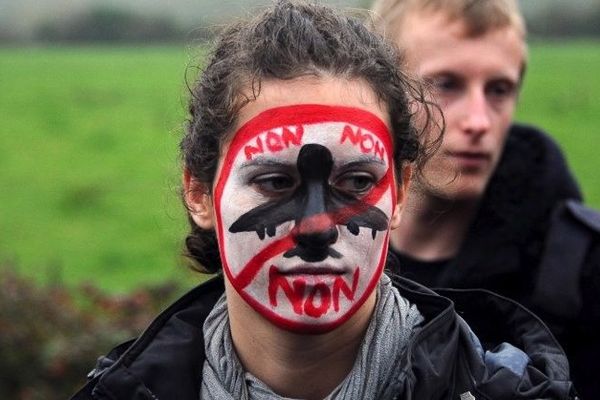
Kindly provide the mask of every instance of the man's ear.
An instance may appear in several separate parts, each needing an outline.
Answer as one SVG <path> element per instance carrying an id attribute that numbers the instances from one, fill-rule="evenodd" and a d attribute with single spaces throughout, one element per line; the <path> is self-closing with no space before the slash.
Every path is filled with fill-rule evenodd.
<path id="1" fill-rule="evenodd" d="M 209 230 L 214 228 L 214 217 L 212 197 L 210 193 L 210 190 L 205 183 L 200 182 L 194 178 L 188 168 L 185 168 L 183 174 L 183 194 L 185 202 L 192 218 L 197 225 L 202 229 Z"/>
<path id="2" fill-rule="evenodd" d="M 408 193 L 409 186 L 412 174 L 412 164 L 406 163 L 402 166 L 401 175 L 398 183 L 397 194 L 397 202 L 391 218 L 391 222 L 390 225 L 391 229 L 395 229 L 399 226 L 403 209 Z"/>

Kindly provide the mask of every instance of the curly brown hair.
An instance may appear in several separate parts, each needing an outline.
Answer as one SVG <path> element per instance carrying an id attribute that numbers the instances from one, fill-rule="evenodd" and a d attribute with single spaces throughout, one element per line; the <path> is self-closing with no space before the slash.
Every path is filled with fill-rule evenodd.
<path id="1" fill-rule="evenodd" d="M 280 0 L 253 19 L 233 24 L 222 32 L 201 75 L 191 88 L 187 126 L 180 147 L 184 165 L 195 180 L 211 188 L 215 177 L 221 146 L 232 132 L 239 110 L 260 94 L 261 82 L 268 80 L 289 80 L 305 76 L 330 76 L 353 80 L 362 80 L 369 84 L 389 111 L 393 135 L 395 164 L 399 171 L 403 164 L 416 162 L 418 168 L 429 156 L 441 136 L 431 140 L 421 140 L 425 133 L 432 132 L 431 125 L 435 125 L 431 105 L 424 98 L 419 86 L 400 70 L 401 61 L 395 48 L 376 33 L 368 29 L 360 19 L 346 15 L 326 6 L 302 1 Z M 194 261 L 193 268 L 203 272 L 217 272 L 221 267 L 215 232 L 200 229 L 189 217 L 191 231 L 185 241 L 186 255 Z M 246 95 L 249 88 L 252 96 Z"/>

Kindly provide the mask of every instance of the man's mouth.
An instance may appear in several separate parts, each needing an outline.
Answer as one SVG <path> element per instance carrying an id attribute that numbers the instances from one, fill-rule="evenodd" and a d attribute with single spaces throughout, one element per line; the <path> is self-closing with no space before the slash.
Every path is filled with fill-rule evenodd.
<path id="1" fill-rule="evenodd" d="M 454 160 L 463 168 L 480 168 L 488 164 L 491 160 L 491 156 L 488 152 L 474 151 L 450 151 L 446 153 Z"/>

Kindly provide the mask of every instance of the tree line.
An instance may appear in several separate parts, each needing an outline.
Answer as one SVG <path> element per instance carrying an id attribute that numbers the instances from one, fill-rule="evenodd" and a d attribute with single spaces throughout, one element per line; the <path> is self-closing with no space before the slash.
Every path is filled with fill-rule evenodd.
<path id="1" fill-rule="evenodd" d="M 210 27 L 216 22 L 207 20 L 196 22 L 196 27 L 184 26 L 173 17 L 168 15 L 148 15 L 133 10 L 111 6 L 97 6 L 62 19 L 44 20 L 35 28 L 31 39 L 38 42 L 172 42 L 193 39 L 210 39 L 215 31 Z M 543 10 L 528 18 L 528 29 L 532 37 L 554 38 L 567 37 L 600 37 L 600 2 L 590 12 L 580 13 L 556 3 L 549 3 Z M 21 41 L 25 38 L 0 30 L 0 41 L 6 42 Z"/>

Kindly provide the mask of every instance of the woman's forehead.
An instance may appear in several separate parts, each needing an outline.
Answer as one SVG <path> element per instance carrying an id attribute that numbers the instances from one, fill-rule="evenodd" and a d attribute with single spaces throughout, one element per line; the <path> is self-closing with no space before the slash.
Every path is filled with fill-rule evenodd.
<path id="1" fill-rule="evenodd" d="M 340 157 L 345 152 L 354 156 L 361 155 L 365 158 L 371 157 L 385 162 L 391 150 L 391 137 L 387 126 L 378 116 L 364 109 L 349 107 L 313 104 L 302 104 L 269 109 L 252 118 L 235 133 L 228 152 L 230 156 L 243 158 L 246 162 L 258 158 L 265 159 L 284 155 L 308 143 L 317 143 L 329 148 L 333 152 L 341 151 Z"/>
<path id="2" fill-rule="evenodd" d="M 271 109 L 302 104 L 318 104 L 362 109 L 375 115 L 388 125 L 390 117 L 387 104 L 384 104 L 374 90 L 370 83 L 363 79 L 351 79 L 324 74 L 320 75 L 301 76 L 290 80 L 266 79 L 260 81 L 258 91 L 248 91 L 244 97 L 252 100 L 246 103 L 239 111 L 236 116 L 237 122 L 235 129 L 237 131 L 250 120 L 265 111 Z"/>

